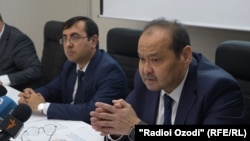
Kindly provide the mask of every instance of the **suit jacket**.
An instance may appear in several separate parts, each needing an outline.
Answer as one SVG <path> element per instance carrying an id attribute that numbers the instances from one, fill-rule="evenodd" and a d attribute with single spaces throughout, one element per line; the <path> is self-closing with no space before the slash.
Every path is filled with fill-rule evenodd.
<path id="1" fill-rule="evenodd" d="M 175 120 L 175 124 L 182 124 L 180 125 L 191 124 L 199 125 L 204 124 L 240 124 L 244 119 L 245 114 L 244 111 L 243 96 L 239 86 L 235 79 L 228 73 L 223 70 L 217 66 L 211 63 L 200 54 L 193 53 L 193 58 L 191 63 L 189 67 L 189 71 L 185 82 L 183 88 L 180 98 Z M 143 83 L 138 73 L 137 74 L 135 80 L 135 89 L 131 92 L 127 98 L 127 101 L 132 105 L 136 112 L 139 117 L 144 121 L 149 124 L 155 124 L 157 115 L 160 91 L 155 92 L 147 90 L 146 86 Z"/>
<path id="2" fill-rule="evenodd" d="M 193 53 L 193 58 L 191 63 L 189 67 L 189 71 L 186 78 L 180 98 L 175 120 L 174 124 L 179 125 L 201 125 L 238 124 L 244 124 L 245 116 L 243 100 L 243 96 L 241 92 L 240 88 L 235 79 L 229 74 L 207 60 L 201 54 Z M 135 76 L 135 84 L 134 89 L 128 96 L 126 100 L 131 104 L 140 119 L 148 124 L 152 125 L 156 124 L 159 100 L 160 95 L 160 91 L 149 91 L 144 84 L 138 72 L 137 72 Z M 121 140 L 125 141 L 129 141 L 126 135 Z"/>
<path id="3" fill-rule="evenodd" d="M 84 121 L 90 124 L 90 117 L 89 112 L 95 110 L 95 102 L 99 101 L 111 104 L 113 99 L 126 98 L 128 91 L 128 86 L 126 77 L 124 72 L 119 64 L 111 57 L 107 53 L 102 50 L 97 50 L 95 54 L 89 63 L 85 73 L 81 87 L 82 95 L 81 104 L 70 104 L 72 101 L 72 96 L 77 75 L 76 68 L 76 64 L 71 62 L 67 60 L 64 65 L 61 73 L 51 82 L 47 85 L 36 90 L 36 91 L 41 93 L 45 97 L 46 101 L 51 102 L 51 103 L 48 109 L 47 116 L 50 119 L 78 120 Z"/>
<path id="4" fill-rule="evenodd" d="M 0 75 L 8 74 L 8 76 L 11 82 L 11 86 L 19 90 L 23 90 L 23 88 L 29 87 L 33 87 L 36 81 L 37 83 L 41 76 L 41 64 L 39 59 L 36 53 L 35 47 L 33 43 L 29 37 L 16 28 L 5 24 L 5 29 L 0 40 Z"/>

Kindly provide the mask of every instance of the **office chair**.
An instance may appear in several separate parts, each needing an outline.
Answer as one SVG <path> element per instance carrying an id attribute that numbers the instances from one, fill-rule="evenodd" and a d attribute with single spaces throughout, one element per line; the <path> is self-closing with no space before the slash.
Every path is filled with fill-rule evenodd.
<path id="1" fill-rule="evenodd" d="M 250 41 L 231 40 L 227 40 L 229 41 L 222 42 L 218 47 L 216 50 L 215 60 L 215 64 L 216 64 L 228 72 L 236 78 L 239 83 L 242 90 L 244 96 L 244 100 L 246 104 L 247 123 L 250 124 L 250 64 L 248 63 L 250 60 Z"/>
<path id="2" fill-rule="evenodd" d="M 121 66 L 125 72 L 127 77 L 128 82 L 129 90 L 132 90 L 134 86 L 134 76 L 136 71 L 138 67 L 138 63 L 139 59 L 137 52 L 138 41 L 140 36 L 142 32 L 141 30 L 125 28 L 113 28 L 108 31 L 107 36 L 107 51 Z"/>
<path id="3" fill-rule="evenodd" d="M 42 57 L 41 61 L 42 67 L 42 78 L 40 82 L 40 86 L 43 86 L 47 84 L 51 81 L 61 72 L 63 65 L 66 60 L 66 56 L 64 53 L 63 47 L 59 42 L 59 40 L 62 36 L 62 31 L 63 23 L 65 22 L 55 21 L 49 21 L 45 24 L 44 31 L 44 45 Z"/>

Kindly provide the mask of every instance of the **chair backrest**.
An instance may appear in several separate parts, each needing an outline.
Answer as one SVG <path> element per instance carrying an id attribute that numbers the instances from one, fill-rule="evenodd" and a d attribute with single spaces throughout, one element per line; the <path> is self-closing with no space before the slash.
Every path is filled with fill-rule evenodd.
<path id="1" fill-rule="evenodd" d="M 57 21 L 49 21 L 45 24 L 44 31 L 44 45 L 42 57 L 41 61 L 42 67 L 42 78 L 40 82 L 40 86 L 43 86 L 50 82 L 52 80 L 61 72 L 62 68 L 63 65 L 66 59 L 66 57 L 64 53 L 63 47 L 59 42 L 59 40 L 62 36 L 62 31 L 63 23 L 65 22 Z"/>
<path id="2" fill-rule="evenodd" d="M 128 82 L 129 89 L 132 90 L 134 86 L 134 76 L 136 71 L 138 67 L 138 63 L 139 59 L 137 52 L 138 41 L 142 31 L 137 29 L 121 28 L 113 28 L 108 31 L 107 36 L 107 51 L 122 67 L 126 74 Z"/>
<path id="3" fill-rule="evenodd" d="M 215 64 L 216 64 L 234 76 L 238 81 L 244 95 L 244 99 L 247 107 L 247 112 L 246 110 L 247 116 L 247 121 L 249 125 L 250 123 L 250 65 L 248 61 L 250 61 L 250 41 L 230 40 L 221 43 L 216 50 L 215 60 Z"/>

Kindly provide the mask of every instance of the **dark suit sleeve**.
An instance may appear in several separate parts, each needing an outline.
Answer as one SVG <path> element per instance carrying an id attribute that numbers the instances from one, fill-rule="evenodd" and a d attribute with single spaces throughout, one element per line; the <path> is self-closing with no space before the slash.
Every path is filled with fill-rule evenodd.
<path id="1" fill-rule="evenodd" d="M 36 53 L 36 51 L 33 42 L 25 35 L 21 35 L 16 41 L 13 58 L 15 64 L 20 71 L 13 73 L 8 74 L 9 77 L 11 82 L 11 85 L 18 85 L 24 83 L 30 82 L 32 79 L 32 81 L 37 80 L 41 77 L 41 64 Z"/>
<path id="2" fill-rule="evenodd" d="M 115 139 L 115 141 L 135 141 L 135 134 L 135 130 L 131 130 L 130 132 L 132 132 L 130 133 L 134 135 L 132 138 L 130 138 L 126 135 L 122 135 L 117 139 Z M 111 138 L 111 139 L 108 138 L 112 136 L 108 135 L 106 137 L 105 135 L 104 141 L 114 141 L 114 139 Z M 143 121 L 140 121 L 138 125 L 149 125 Z"/>
<path id="3" fill-rule="evenodd" d="M 95 102 L 100 101 L 98 102 L 103 102 L 111 104 L 113 99 L 126 98 L 128 90 L 128 88 L 125 74 L 123 72 L 120 67 L 112 62 L 107 62 L 105 63 L 92 65 L 95 66 L 99 66 L 96 68 L 92 68 L 95 70 L 86 71 L 83 82 L 81 90 L 84 96 L 80 104 L 69 104 L 72 102 L 70 98 L 72 97 L 76 75 L 76 67 L 65 67 L 64 65 L 63 72 L 57 78 L 46 86 L 42 88 L 37 90 L 38 92 L 42 93 L 48 102 L 52 102 L 49 108 L 46 116 L 50 119 L 78 120 L 84 121 L 90 124 L 90 112 L 95 110 Z"/>

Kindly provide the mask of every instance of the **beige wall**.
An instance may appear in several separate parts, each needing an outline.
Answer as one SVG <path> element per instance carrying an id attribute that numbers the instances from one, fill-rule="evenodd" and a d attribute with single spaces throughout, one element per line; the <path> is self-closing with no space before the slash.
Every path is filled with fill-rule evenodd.
<path id="1" fill-rule="evenodd" d="M 105 18 L 99 18 L 100 6 L 100 0 L 72 0 L 74 1 L 66 0 L 0 0 L 0 11 L 6 22 L 7 22 L 18 27 L 30 36 L 35 43 L 37 51 L 40 57 L 42 53 L 43 43 L 43 28 L 45 23 L 49 20 L 61 20 L 63 21 L 73 16 L 78 15 L 82 15 L 89 16 L 96 21 L 99 26 L 100 34 L 100 48 L 106 49 L 106 35 L 108 30 L 114 27 L 124 27 L 142 29 L 145 24 L 145 22 L 140 21 L 124 20 Z M 194 51 L 200 52 L 204 54 L 210 60 L 214 62 L 215 50 L 218 44 L 226 40 L 236 39 L 237 40 L 250 40 L 250 31 L 241 31 L 218 29 L 211 28 L 191 27 L 187 27 L 190 34 L 191 42 Z"/>
<path id="2" fill-rule="evenodd" d="M 13 25 L 17 27 L 24 32 L 29 35 L 30 38 L 34 41 L 39 58 L 41 58 L 43 46 L 43 32 L 44 26 L 47 21 L 52 20 L 64 21 L 73 16 L 79 15 L 83 15 L 90 16 L 90 4 L 88 0 L 72 0 L 74 1 L 68 0 L 0 0 L 0 12 L 1 12 L 5 22 L 9 24 Z"/>

